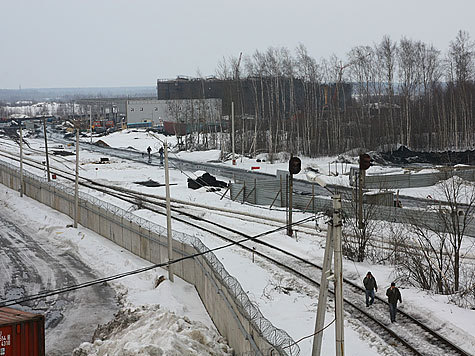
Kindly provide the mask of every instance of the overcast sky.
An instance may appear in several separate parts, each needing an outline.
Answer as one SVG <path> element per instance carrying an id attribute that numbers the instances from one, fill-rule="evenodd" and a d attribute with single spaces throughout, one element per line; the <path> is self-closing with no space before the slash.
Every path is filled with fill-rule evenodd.
<path id="1" fill-rule="evenodd" d="M 395 41 L 403 36 L 433 44 L 444 52 L 461 28 L 475 38 L 475 0 L 325 0 L 239 0 L 235 1 L 213 0 L 0 0 L 0 88 L 27 88 L 133 86 L 154 86 L 157 78 L 173 78 L 179 75 L 196 76 L 198 69 L 202 75 L 213 75 L 218 61 L 223 57 L 251 54 L 257 49 L 264 50 L 270 46 L 285 46 L 292 50 L 301 42 L 307 47 L 311 55 L 318 59 L 335 54 L 342 57 L 355 45 L 371 45 L 387 34 Z"/>

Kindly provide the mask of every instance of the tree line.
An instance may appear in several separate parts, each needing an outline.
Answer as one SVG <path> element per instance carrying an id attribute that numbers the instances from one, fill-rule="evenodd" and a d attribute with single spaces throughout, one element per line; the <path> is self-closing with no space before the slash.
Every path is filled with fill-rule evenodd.
<path id="1" fill-rule="evenodd" d="M 243 154 L 254 155 L 261 150 L 273 153 L 283 151 L 311 156 L 340 153 L 355 148 L 390 150 L 399 143 L 415 150 L 461 150 L 473 148 L 475 141 L 473 109 L 475 101 L 475 45 L 467 32 L 459 31 L 445 53 L 430 44 L 404 37 L 396 42 L 386 35 L 376 44 L 364 46 L 356 46 L 350 49 L 345 58 L 339 58 L 335 55 L 318 61 L 310 55 L 304 45 L 300 44 L 293 53 L 285 47 L 277 48 L 271 47 L 264 51 L 256 50 L 252 55 L 224 58 L 217 64 L 216 78 L 231 81 L 235 84 L 231 99 L 235 104 L 237 136 L 237 147 L 242 147 Z M 252 107 L 254 112 L 245 112 L 246 107 Z M 252 105 L 243 101 L 251 97 Z M 251 95 L 243 95 L 246 90 L 251 91 Z"/>

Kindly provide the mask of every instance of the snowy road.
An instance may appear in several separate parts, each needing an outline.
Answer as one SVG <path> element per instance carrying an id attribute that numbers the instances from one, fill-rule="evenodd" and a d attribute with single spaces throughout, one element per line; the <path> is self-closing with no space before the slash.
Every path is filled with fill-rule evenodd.
<path id="1" fill-rule="evenodd" d="M 1 299 L 6 300 L 34 294 L 44 290 L 49 290 L 97 278 L 96 274 L 80 260 L 71 245 L 61 239 L 59 234 L 52 235 L 52 230 L 39 229 L 17 220 L 7 205 L 0 208 L 0 267 L 2 272 L 0 276 L 0 285 L 2 292 Z M 115 299 L 115 292 L 107 284 L 75 291 L 27 303 L 21 306 L 16 305 L 12 307 L 44 314 L 46 318 L 46 351 L 49 356 L 71 354 L 72 350 L 85 340 L 90 340 L 97 324 L 109 321 L 118 308 Z"/>

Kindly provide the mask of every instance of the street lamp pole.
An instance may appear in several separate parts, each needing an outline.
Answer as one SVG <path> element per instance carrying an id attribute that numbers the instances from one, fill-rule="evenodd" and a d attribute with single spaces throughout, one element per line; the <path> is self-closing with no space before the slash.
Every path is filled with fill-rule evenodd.
<path id="1" fill-rule="evenodd" d="M 173 252 L 172 243 L 173 245 L 171 222 L 170 196 L 169 180 L 169 176 L 168 153 L 168 145 L 166 139 L 164 143 L 165 173 L 166 195 L 167 226 L 168 250 L 168 261 L 173 261 Z M 169 262 L 168 268 L 169 280 L 174 283 L 173 267 Z"/>
<path id="2" fill-rule="evenodd" d="M 18 121 L 19 123 L 20 143 L 20 197 L 23 197 L 24 189 L 24 185 L 23 166 L 23 147 L 22 128 L 22 123 L 19 119 Z"/>
<path id="3" fill-rule="evenodd" d="M 74 228 L 77 228 L 78 224 L 79 210 L 78 186 L 79 170 L 79 124 L 77 121 L 76 126 L 77 124 L 76 131 L 76 162 L 75 183 L 75 192 L 74 207 L 75 205 L 74 214 Z"/>

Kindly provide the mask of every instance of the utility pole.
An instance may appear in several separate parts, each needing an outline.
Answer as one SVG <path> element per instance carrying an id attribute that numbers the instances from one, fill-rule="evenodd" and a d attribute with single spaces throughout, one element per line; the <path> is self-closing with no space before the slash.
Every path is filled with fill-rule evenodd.
<path id="1" fill-rule="evenodd" d="M 165 167 L 165 173 L 166 195 L 166 199 L 167 221 L 167 227 L 168 249 L 168 261 L 173 260 L 172 237 L 171 219 L 170 202 L 169 174 L 168 157 L 168 147 L 166 139 L 164 145 Z M 174 283 L 173 267 L 169 262 L 168 267 L 169 280 Z"/>
<path id="2" fill-rule="evenodd" d="M 360 168 L 358 173 L 358 205 L 357 203 L 358 211 L 358 226 L 359 230 L 364 228 L 363 215 L 363 188 L 365 176 L 365 170 L 364 170 Z"/>
<path id="3" fill-rule="evenodd" d="M 78 224 L 79 208 L 78 187 L 79 169 L 79 122 L 75 122 L 76 130 L 76 162 L 75 183 L 75 197 L 74 202 L 75 206 L 74 213 L 74 228 L 77 228 Z"/>
<path id="4" fill-rule="evenodd" d="M 241 158 L 240 160 L 242 164 L 242 162 L 244 154 L 244 130 L 243 109 L 243 104 L 240 92 L 240 82 L 239 69 L 242 57 L 242 52 L 240 52 L 239 58 L 237 64 L 235 68 L 234 79 L 236 82 L 237 97 L 238 105 L 240 105 L 241 110 L 240 108 L 241 125 L 242 129 L 241 136 Z M 234 133 L 234 128 L 233 131 Z"/>
<path id="5" fill-rule="evenodd" d="M 292 237 L 293 236 L 292 223 L 292 217 L 293 197 L 293 175 L 291 172 L 289 175 L 289 211 L 288 218 L 287 235 Z"/>
<path id="6" fill-rule="evenodd" d="M 334 258 L 335 280 L 334 284 L 335 298 L 335 330 L 336 352 L 336 356 L 344 356 L 344 324 L 343 301 L 343 282 L 342 259 L 342 238 L 341 240 L 342 232 L 341 209 L 341 194 L 335 194 L 332 196 L 333 204 L 333 218 L 334 240 Z"/>
<path id="7" fill-rule="evenodd" d="M 19 122 L 20 142 L 20 197 L 23 197 L 24 189 L 24 185 L 23 166 L 23 148 L 22 129 L 22 123 L 19 119 L 18 121 Z"/>
<path id="8" fill-rule="evenodd" d="M 89 109 L 90 123 L 90 142 L 92 145 L 92 107 L 93 106 L 89 105 Z"/>
<path id="9" fill-rule="evenodd" d="M 326 308 L 328 292 L 329 280 L 332 274 L 331 270 L 333 250 L 333 238 L 334 230 L 331 220 L 328 224 L 324 257 L 323 262 L 319 296 L 317 310 L 317 314 L 313 341 L 312 356 L 321 356 L 321 350 Z"/>
<path id="10" fill-rule="evenodd" d="M 364 229 L 363 214 L 363 187 L 365 184 L 365 180 L 366 170 L 372 166 L 372 159 L 367 153 L 363 153 L 359 155 L 359 169 L 358 186 L 359 184 L 358 191 L 358 225 L 359 229 Z"/>
<path id="11" fill-rule="evenodd" d="M 46 122 L 46 118 L 44 118 L 43 121 L 44 134 L 45 142 L 45 149 L 46 159 L 47 175 L 47 179 L 49 183 L 51 179 L 50 177 L 50 173 L 49 158 L 48 152 L 47 137 Z"/>
<path id="12" fill-rule="evenodd" d="M 291 156 L 290 160 L 289 161 L 289 173 L 290 177 L 289 184 L 289 209 L 288 220 L 287 233 L 288 237 L 293 235 L 292 226 L 292 219 L 293 197 L 293 176 L 294 174 L 298 174 L 301 170 L 301 160 L 297 157 Z"/>
<path id="13" fill-rule="evenodd" d="M 328 281 L 332 276 L 334 280 L 335 308 L 335 334 L 336 356 L 344 356 L 344 324 L 343 301 L 342 249 L 342 243 L 341 196 L 340 194 L 332 194 L 333 210 L 332 219 L 328 226 L 321 281 L 315 328 L 315 332 L 312 350 L 312 356 L 320 356 L 322 343 L 322 333 L 325 317 L 328 289 Z M 332 252 L 334 255 L 334 276 L 331 275 L 331 270 Z M 319 184 L 323 187 L 326 185 Z"/>
<path id="14" fill-rule="evenodd" d="M 232 165 L 236 165 L 235 152 L 235 135 L 234 116 L 234 102 L 232 102 L 231 105 L 231 109 L 232 127 Z"/>

